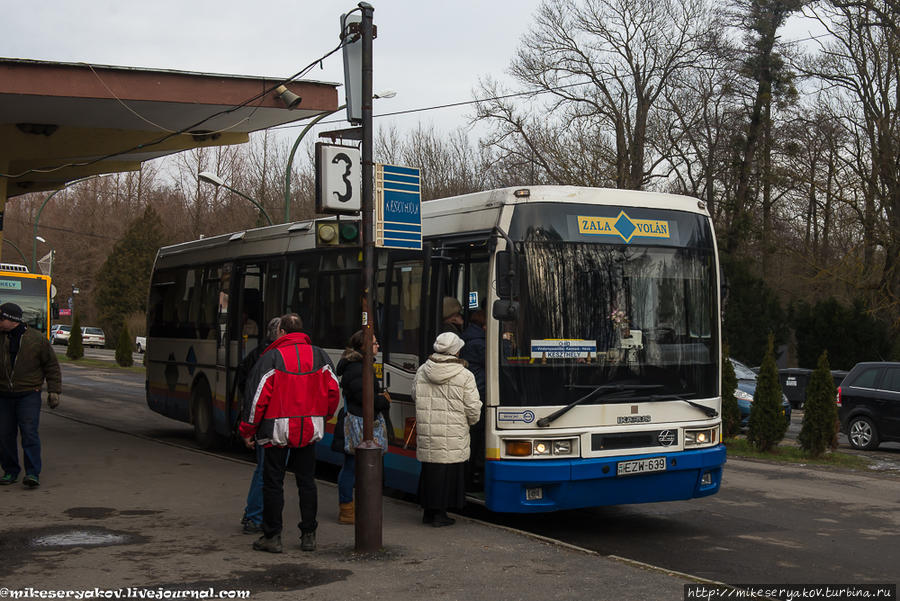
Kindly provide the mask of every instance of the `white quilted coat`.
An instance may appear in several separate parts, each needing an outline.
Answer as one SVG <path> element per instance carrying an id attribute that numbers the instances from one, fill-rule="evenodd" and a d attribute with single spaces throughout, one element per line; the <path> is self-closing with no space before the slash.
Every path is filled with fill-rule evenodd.
<path id="1" fill-rule="evenodd" d="M 416 404 L 417 458 L 420 462 L 435 463 L 460 463 L 469 459 L 470 449 L 469 427 L 479 420 L 482 403 L 476 385 L 474 375 L 465 366 L 465 362 L 454 356 L 435 353 L 417 370 L 412 394 Z"/>

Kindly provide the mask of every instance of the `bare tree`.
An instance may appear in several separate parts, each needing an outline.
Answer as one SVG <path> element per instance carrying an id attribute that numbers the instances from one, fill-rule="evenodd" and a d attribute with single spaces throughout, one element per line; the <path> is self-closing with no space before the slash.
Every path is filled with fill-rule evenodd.
<path id="1" fill-rule="evenodd" d="M 733 191 L 728 182 L 732 169 L 731 154 L 734 132 L 740 129 L 741 117 L 740 97 L 737 93 L 739 76 L 736 69 L 738 50 L 723 36 L 715 36 L 709 51 L 701 56 L 696 69 L 682 72 L 677 84 L 666 88 L 666 115 L 657 138 L 657 152 L 662 155 L 668 153 L 670 189 L 675 192 L 697 197 L 705 200 L 716 223 L 726 225 L 730 220 L 728 196 Z"/>
<path id="2" fill-rule="evenodd" d="M 816 78 L 839 102 L 834 105 L 840 108 L 839 120 L 851 140 L 853 156 L 851 164 L 857 172 L 863 193 L 862 206 L 858 208 L 864 233 L 864 263 L 871 273 L 881 272 L 876 285 L 886 299 L 895 321 L 900 313 L 900 37 L 895 26 L 880 25 L 881 14 L 866 3 L 833 2 L 819 5 L 813 14 L 832 36 L 829 40 L 821 42 L 821 53 L 805 65 L 806 73 Z M 891 9 L 890 4 L 878 4 L 882 12 Z"/>
<path id="3" fill-rule="evenodd" d="M 771 112 L 774 96 L 791 94 L 792 88 L 792 75 L 785 62 L 778 45 L 778 31 L 792 14 L 800 9 L 804 0 L 738 0 L 738 15 L 745 36 L 746 55 L 743 72 L 755 87 L 748 110 L 748 121 L 741 150 L 734 204 L 735 215 L 730 229 L 726 233 L 726 251 L 735 252 L 746 231 L 743 227 L 748 221 L 746 213 L 751 204 L 753 170 L 762 170 L 763 186 L 768 186 L 770 174 L 771 124 Z M 771 208 L 768 189 L 764 192 L 763 212 L 768 213 Z M 764 225 L 762 231 L 765 236 L 770 228 L 764 224 L 770 220 L 769 215 L 763 215 Z M 761 142 L 763 146 L 761 158 L 757 156 Z"/>
<path id="4" fill-rule="evenodd" d="M 547 0 L 538 10 L 535 25 L 524 38 L 509 71 L 521 83 L 534 90 L 551 94 L 552 99 L 542 107 L 533 102 L 526 110 L 516 110 L 512 100 L 499 98 L 501 92 L 490 80 L 482 85 L 482 95 L 493 99 L 479 103 L 477 118 L 491 122 L 495 128 L 485 143 L 498 146 L 508 155 L 540 165 L 550 180 L 557 183 L 586 183 L 564 179 L 579 171 L 559 160 L 597 162 L 600 171 L 591 180 L 612 179 L 619 188 L 642 189 L 650 180 L 661 157 L 648 155 L 648 125 L 654 118 L 657 102 L 679 73 L 691 69 L 709 46 L 710 34 L 718 25 L 715 14 L 704 0 L 585 0 L 576 5 L 564 0 Z M 570 142 L 580 137 L 572 150 L 590 151 L 590 155 L 564 151 L 560 136 L 568 134 Z"/>
<path id="5" fill-rule="evenodd" d="M 200 147 L 179 153 L 174 158 L 174 192 L 181 200 L 188 218 L 186 239 L 194 239 L 213 233 L 221 233 L 215 222 L 215 215 L 221 214 L 233 199 L 232 192 L 201 182 L 198 176 L 201 172 L 210 171 L 227 182 L 234 182 L 235 177 L 240 171 L 236 167 L 239 151 L 237 147 L 219 146 L 217 147 Z M 246 200 L 238 199 L 240 203 L 246 204 Z"/>
<path id="6" fill-rule="evenodd" d="M 470 141 L 466 132 L 461 127 L 444 136 L 433 127 L 420 125 L 404 138 L 394 127 L 380 130 L 375 146 L 375 154 L 380 162 L 421 168 L 422 177 L 422 199 L 427 200 L 468 193 L 484 189 L 488 166 Z"/>

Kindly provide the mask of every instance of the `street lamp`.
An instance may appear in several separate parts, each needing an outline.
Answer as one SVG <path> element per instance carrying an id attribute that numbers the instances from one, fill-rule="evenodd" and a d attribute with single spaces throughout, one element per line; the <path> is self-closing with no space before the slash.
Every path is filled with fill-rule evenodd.
<path id="1" fill-rule="evenodd" d="M 217 187 L 221 186 L 247 200 L 257 207 L 262 215 L 266 220 L 269 225 L 273 225 L 273 222 L 261 204 L 252 198 L 232 187 L 228 185 L 219 177 L 211 172 L 205 171 L 198 174 L 199 179 L 204 182 L 209 183 Z"/>
<path id="2" fill-rule="evenodd" d="M 48 276 L 52 278 L 52 271 L 53 263 L 55 256 L 55 250 L 43 237 L 39 236 L 35 236 L 35 240 L 47 244 L 50 248 L 50 258 L 48 272 Z"/>
<path id="3" fill-rule="evenodd" d="M 284 197 L 284 223 L 290 222 L 290 190 L 292 165 L 296 151 L 300 143 L 311 128 L 317 124 L 323 119 L 346 108 L 346 103 L 333 111 L 321 114 L 307 124 L 295 140 L 290 152 L 285 172 L 283 193 Z M 385 98 L 392 98 L 396 96 L 397 92 L 392 90 L 388 90 L 373 95 L 374 99 Z"/>

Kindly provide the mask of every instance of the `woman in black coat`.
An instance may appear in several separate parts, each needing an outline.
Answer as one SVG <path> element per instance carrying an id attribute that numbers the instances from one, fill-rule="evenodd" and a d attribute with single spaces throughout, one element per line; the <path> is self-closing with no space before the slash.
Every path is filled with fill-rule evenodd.
<path id="1" fill-rule="evenodd" d="M 360 330 L 351 336 L 349 343 L 337 365 L 336 372 L 341 379 L 341 388 L 347 413 L 361 418 L 363 414 L 363 354 L 364 332 Z M 345 453 L 343 465 L 338 477 L 339 497 L 339 522 L 343 524 L 354 524 L 353 490 L 355 479 L 355 456 Z M 390 398 L 386 391 L 379 394 L 377 384 L 375 382 L 374 411 L 376 416 L 380 413 L 386 417 L 388 435 L 392 434 L 390 430 L 390 422 L 387 418 L 390 406 Z M 373 357 L 377 354 L 379 347 L 378 342 L 373 340 Z M 336 430 L 335 436 L 343 437 L 343 433 Z"/>

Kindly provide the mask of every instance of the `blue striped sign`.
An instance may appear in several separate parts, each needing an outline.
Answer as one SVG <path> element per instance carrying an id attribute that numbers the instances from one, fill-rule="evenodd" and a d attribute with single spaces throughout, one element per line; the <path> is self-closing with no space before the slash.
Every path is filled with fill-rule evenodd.
<path id="1" fill-rule="evenodd" d="M 422 244 L 420 170 L 416 168 L 381 164 L 375 164 L 375 247 L 410 249 L 421 250 Z"/>

